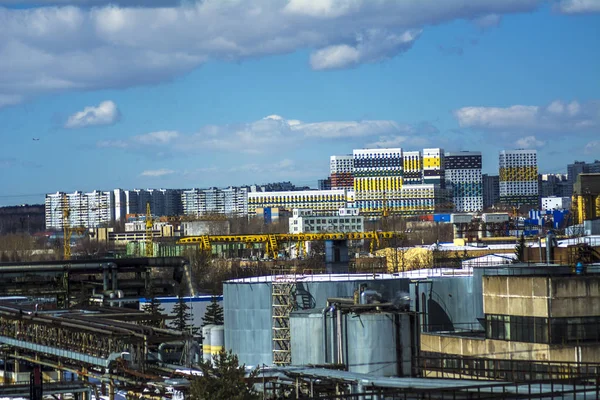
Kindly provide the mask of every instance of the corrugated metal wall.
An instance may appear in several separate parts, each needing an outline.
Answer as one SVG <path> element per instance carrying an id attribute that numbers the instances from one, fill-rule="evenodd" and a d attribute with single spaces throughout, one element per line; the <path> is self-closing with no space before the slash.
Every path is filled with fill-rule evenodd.
<path id="1" fill-rule="evenodd" d="M 225 347 L 237 354 L 241 363 L 254 366 L 263 364 L 271 365 L 273 361 L 272 356 L 272 339 L 271 332 L 272 324 L 271 283 L 253 283 L 225 282 L 224 289 Z M 409 279 L 400 278 L 397 279 L 315 282 L 298 282 L 297 287 L 297 301 L 300 307 L 304 309 L 317 308 L 322 309 L 326 304 L 327 299 L 333 297 L 353 297 L 354 291 L 362 284 L 366 284 L 367 288 L 379 291 L 384 297 L 390 299 L 394 297 L 397 292 L 409 292 Z"/>

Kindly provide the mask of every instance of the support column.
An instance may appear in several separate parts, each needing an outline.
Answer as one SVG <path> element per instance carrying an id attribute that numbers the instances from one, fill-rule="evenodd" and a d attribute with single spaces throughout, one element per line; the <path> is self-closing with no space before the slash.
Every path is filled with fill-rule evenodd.
<path id="1" fill-rule="evenodd" d="M 115 400 L 115 385 L 113 380 L 110 380 L 109 385 L 109 400 Z"/>

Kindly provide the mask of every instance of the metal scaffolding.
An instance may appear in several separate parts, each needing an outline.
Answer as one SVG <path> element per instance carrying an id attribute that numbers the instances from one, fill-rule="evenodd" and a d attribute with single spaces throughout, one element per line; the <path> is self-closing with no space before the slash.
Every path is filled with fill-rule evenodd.
<path id="1" fill-rule="evenodd" d="M 272 331 L 273 353 L 273 363 L 276 365 L 291 365 L 290 323 L 289 318 L 290 312 L 297 308 L 295 298 L 296 284 L 294 276 L 284 276 L 273 279 L 272 286 Z"/>

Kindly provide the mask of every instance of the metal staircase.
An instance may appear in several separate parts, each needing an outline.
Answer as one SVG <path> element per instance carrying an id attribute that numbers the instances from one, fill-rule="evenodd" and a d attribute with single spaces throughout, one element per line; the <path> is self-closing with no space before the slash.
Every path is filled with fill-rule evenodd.
<path id="1" fill-rule="evenodd" d="M 272 283 L 272 331 L 273 353 L 273 363 L 276 365 L 291 365 L 291 360 L 290 324 L 289 317 L 290 312 L 296 309 L 296 299 L 295 301 L 296 284 L 294 276 L 274 276 Z"/>

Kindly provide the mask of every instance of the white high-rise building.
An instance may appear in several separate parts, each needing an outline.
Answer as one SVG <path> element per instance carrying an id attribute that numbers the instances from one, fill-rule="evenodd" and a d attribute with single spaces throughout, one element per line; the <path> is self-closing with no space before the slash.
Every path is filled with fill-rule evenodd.
<path id="1" fill-rule="evenodd" d="M 538 168 L 537 165 L 537 150 L 511 150 L 509 151 L 501 151 L 499 155 L 499 175 L 500 203 L 510 206 L 518 207 L 523 205 L 534 206 L 538 206 L 539 200 Z"/>
<path id="2" fill-rule="evenodd" d="M 481 152 L 468 152 L 450 152 L 445 154 L 444 162 L 446 186 L 452 193 L 452 201 L 454 206 L 454 210 L 458 212 L 475 212 L 483 210 L 482 171 L 482 157 Z"/>
<path id="3" fill-rule="evenodd" d="M 66 193 L 59 192 L 52 194 L 47 194 L 45 202 L 46 216 L 46 229 L 64 229 L 64 212 L 67 208 L 68 222 L 69 226 L 91 228 L 110 225 L 115 219 L 115 203 L 113 191 L 96 191 L 85 193 L 80 192 Z"/>

